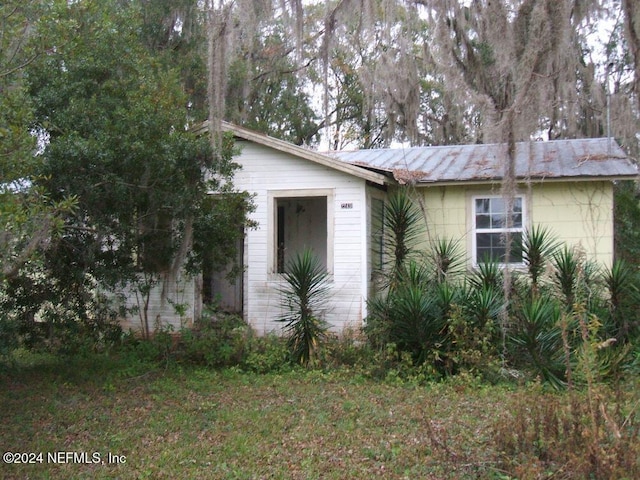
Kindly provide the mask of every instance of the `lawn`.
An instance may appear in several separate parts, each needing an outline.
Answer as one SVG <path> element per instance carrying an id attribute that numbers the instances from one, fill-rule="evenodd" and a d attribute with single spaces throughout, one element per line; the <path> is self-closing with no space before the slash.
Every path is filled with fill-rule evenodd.
<path id="1" fill-rule="evenodd" d="M 145 371 L 94 359 L 63 363 L 53 360 L 7 368 L 0 375 L 0 451 L 32 453 L 18 458 L 36 462 L 29 464 L 1 464 L 1 478 L 146 478 L 295 479 L 410 478 L 512 478 L 518 464 L 511 459 L 508 470 L 497 441 L 509 429 L 507 412 L 522 400 L 524 387 L 486 386 L 464 376 L 448 382 L 420 386 L 371 380 L 345 369 L 337 372 L 303 371 L 261 375 L 231 370 L 218 371 L 191 367 L 151 368 Z M 548 466 L 539 472 L 542 479 L 558 471 Z"/>

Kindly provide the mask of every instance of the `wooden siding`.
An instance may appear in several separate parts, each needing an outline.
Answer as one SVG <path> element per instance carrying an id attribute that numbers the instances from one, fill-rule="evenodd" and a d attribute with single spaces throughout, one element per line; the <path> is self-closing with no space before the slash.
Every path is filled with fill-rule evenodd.
<path id="1" fill-rule="evenodd" d="M 589 259 L 596 261 L 601 265 L 610 266 L 613 261 L 614 246 L 613 235 L 613 186 L 611 182 L 603 181 L 593 181 L 589 182 L 573 182 L 551 183 L 540 185 L 534 185 L 531 203 L 531 222 L 549 225 L 555 235 L 568 245 L 576 247 L 584 252 Z"/>
<path id="2" fill-rule="evenodd" d="M 360 326 L 365 309 L 367 281 L 366 220 L 367 213 L 365 189 L 365 180 L 255 143 L 241 142 L 242 152 L 237 161 L 243 169 L 235 175 L 234 185 L 239 189 L 254 193 L 255 211 L 250 215 L 258 224 L 257 228 L 248 230 L 245 239 L 245 271 L 244 314 L 247 321 L 260 333 L 279 331 L 282 325 L 276 321 L 283 315 L 280 290 L 283 286 L 282 277 L 274 272 L 275 233 L 274 226 L 273 198 L 328 194 L 327 225 L 329 240 L 333 239 L 333 247 L 329 246 L 328 252 L 332 257 L 328 262 L 331 278 L 331 291 L 324 316 L 334 330 L 339 331 L 349 326 Z"/>
<path id="3" fill-rule="evenodd" d="M 152 333 L 161 328 L 171 328 L 175 333 L 184 327 L 191 327 L 196 316 L 196 283 L 192 277 L 187 277 L 172 281 L 161 282 L 151 289 L 148 313 L 149 328 Z M 141 295 L 132 290 L 125 291 L 126 301 L 125 305 L 129 309 L 135 308 L 142 312 L 144 304 L 144 300 Z M 124 330 L 141 331 L 141 320 L 140 313 L 132 313 L 120 321 Z M 175 306 L 179 306 L 184 315 L 180 315 Z M 166 293 L 163 300 L 162 292 L 164 288 Z"/>
<path id="4" fill-rule="evenodd" d="M 559 241 L 583 251 L 587 258 L 608 266 L 613 262 L 613 191 L 611 181 L 590 181 L 586 182 L 550 182 L 533 184 L 530 189 L 522 184 L 517 192 L 525 196 L 526 208 L 526 226 L 538 224 L 547 226 Z M 459 185 L 425 187 L 418 190 L 419 198 L 424 202 L 427 232 L 425 239 L 425 248 L 428 241 L 438 237 L 458 240 L 466 253 L 467 263 L 471 266 L 472 225 L 471 220 L 471 200 L 474 195 L 490 195 L 500 194 L 500 187 Z"/>

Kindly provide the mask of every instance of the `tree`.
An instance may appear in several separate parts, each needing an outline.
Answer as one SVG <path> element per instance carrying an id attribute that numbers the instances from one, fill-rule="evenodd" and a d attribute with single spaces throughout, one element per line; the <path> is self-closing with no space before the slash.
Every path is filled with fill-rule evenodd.
<path id="1" fill-rule="evenodd" d="M 49 200 L 42 190 L 34 187 L 34 176 L 40 160 L 36 154 L 36 137 L 31 133 L 32 107 L 24 81 L 24 71 L 41 53 L 40 37 L 33 27 L 44 9 L 39 1 L 24 2 L 11 0 L 0 5 L 0 285 L 5 281 L 16 277 L 23 265 L 31 259 L 49 240 L 53 230 L 57 227 L 64 212 L 73 205 L 73 199 L 61 197 L 56 203 Z"/>
<path id="2" fill-rule="evenodd" d="M 60 1 L 52 18 L 40 26 L 53 40 L 47 54 L 29 67 L 29 81 L 39 128 L 50 136 L 43 153 L 44 163 L 38 183 L 54 201 L 72 194 L 77 198 L 77 208 L 65 223 L 62 235 L 48 259 L 49 273 L 82 290 L 95 286 L 87 280 L 94 279 L 104 288 L 120 288 L 133 285 L 142 296 L 141 317 L 144 334 L 148 335 L 152 327 L 145 313 L 151 289 L 160 282 L 170 282 L 179 277 L 186 263 L 195 268 L 207 251 L 217 246 L 196 232 L 211 229 L 226 232 L 211 238 L 226 247 L 235 243 L 245 219 L 246 197 L 236 194 L 233 201 L 209 202 L 208 194 L 235 194 L 231 180 L 236 167 L 232 160 L 233 142 L 227 138 L 213 152 L 208 139 L 199 137 L 190 130 L 189 99 L 185 92 L 182 63 L 169 61 L 161 36 L 144 28 L 147 2 L 83 1 L 70 4 Z"/>

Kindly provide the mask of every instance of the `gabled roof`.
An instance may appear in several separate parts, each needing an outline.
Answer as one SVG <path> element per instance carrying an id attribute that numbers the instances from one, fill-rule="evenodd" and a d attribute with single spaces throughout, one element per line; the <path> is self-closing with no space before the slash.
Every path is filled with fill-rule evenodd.
<path id="1" fill-rule="evenodd" d="M 400 183 L 433 184 L 472 183 L 489 183 L 500 181 L 503 177 L 507 154 L 505 144 L 483 144 L 375 149 L 321 153 L 223 121 L 220 128 L 225 132 L 231 132 L 236 137 L 275 149 L 380 185 L 396 183 L 393 178 Z M 547 142 L 521 142 L 516 144 L 515 165 L 516 178 L 520 180 L 604 180 L 633 179 L 638 177 L 637 165 L 631 160 L 614 140 L 605 138 L 545 141 Z M 209 124 L 208 120 L 195 130 L 199 133 L 208 131 Z"/>
<path id="2" fill-rule="evenodd" d="M 436 183 L 484 183 L 498 181 L 503 177 L 507 153 L 505 144 L 475 144 L 471 145 L 375 149 L 367 150 L 332 152 L 333 156 L 347 163 L 382 172 L 390 172 L 401 183 L 431 184 Z M 615 141 L 604 138 L 592 139 L 561 140 L 542 142 L 524 142 L 516 144 L 515 167 L 516 178 L 524 180 L 560 180 L 614 179 L 635 178 L 638 174 L 637 167 Z"/>
<path id="3" fill-rule="evenodd" d="M 397 183 L 388 175 L 375 172 L 370 169 L 366 169 L 340 160 L 331 156 L 298 146 L 291 143 L 226 122 L 222 121 L 221 128 L 223 132 L 231 132 L 235 137 L 256 143 L 286 153 L 299 157 L 329 168 L 340 171 L 371 182 L 377 184 L 382 185 L 392 183 Z M 209 122 L 207 121 L 194 131 L 198 133 L 203 133 L 209 130 Z"/>

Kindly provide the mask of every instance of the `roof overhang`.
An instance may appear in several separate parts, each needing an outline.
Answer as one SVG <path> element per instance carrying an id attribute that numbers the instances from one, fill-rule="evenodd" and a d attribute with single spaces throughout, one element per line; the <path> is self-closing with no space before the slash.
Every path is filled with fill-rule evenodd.
<path id="1" fill-rule="evenodd" d="M 566 177 L 518 178 L 514 181 L 519 185 L 526 184 L 563 183 L 596 182 L 610 182 L 627 180 L 628 181 L 636 181 L 640 180 L 640 176 L 636 175 L 628 175 L 624 176 L 586 176 Z M 493 178 L 495 179 L 471 180 L 458 180 L 417 182 L 412 185 L 417 188 L 422 188 L 448 186 L 475 186 L 498 185 L 502 184 L 502 178 Z"/>
<path id="2" fill-rule="evenodd" d="M 385 175 L 371 171 L 363 167 L 355 166 L 335 159 L 331 157 L 312 150 L 295 145 L 291 143 L 226 122 L 222 120 L 220 129 L 224 132 L 230 132 L 237 138 L 256 143 L 293 156 L 307 160 L 312 162 L 362 179 L 378 185 L 392 184 L 396 184 L 395 180 L 390 176 Z M 205 133 L 209 131 L 210 121 L 205 121 L 198 127 L 194 129 L 194 133 Z"/>

